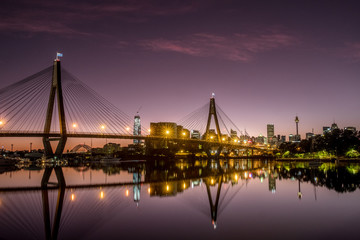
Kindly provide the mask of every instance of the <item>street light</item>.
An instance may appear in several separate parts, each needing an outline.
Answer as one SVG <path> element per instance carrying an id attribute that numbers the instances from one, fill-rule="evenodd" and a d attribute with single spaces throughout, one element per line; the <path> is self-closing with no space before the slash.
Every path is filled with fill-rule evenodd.
<path id="1" fill-rule="evenodd" d="M 1 128 L 5 125 L 5 121 L 4 120 L 0 120 L 0 128 Z"/>
<path id="2" fill-rule="evenodd" d="M 105 130 L 106 126 L 105 128 L 105 125 L 102 125 L 100 126 L 101 130 Z M 107 144 L 107 136 L 106 138 L 106 146 Z M 104 133 L 101 134 L 104 135 Z"/>
<path id="3" fill-rule="evenodd" d="M 74 131 L 75 134 L 75 129 L 77 128 L 77 124 L 75 123 L 74 123 L 73 122 L 72 127 Z"/>

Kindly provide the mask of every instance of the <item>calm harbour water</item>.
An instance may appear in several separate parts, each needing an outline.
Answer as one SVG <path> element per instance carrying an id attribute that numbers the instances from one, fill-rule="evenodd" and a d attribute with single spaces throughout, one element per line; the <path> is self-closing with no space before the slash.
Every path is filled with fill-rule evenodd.
<path id="1" fill-rule="evenodd" d="M 40 166 L 21 166 L 15 169 L 3 169 L 0 175 L 0 239 L 130 239 L 276 239 L 349 239 L 358 237 L 358 223 L 360 219 L 360 163 L 283 162 L 252 160 L 191 161 L 183 160 L 154 160 L 111 164 L 83 164 L 83 166 L 55 168 L 63 173 L 66 183 L 66 188 L 58 188 L 49 184 L 49 189 L 41 189 L 41 182 L 45 170 Z M 57 182 L 54 170 L 50 178 L 50 182 Z"/>

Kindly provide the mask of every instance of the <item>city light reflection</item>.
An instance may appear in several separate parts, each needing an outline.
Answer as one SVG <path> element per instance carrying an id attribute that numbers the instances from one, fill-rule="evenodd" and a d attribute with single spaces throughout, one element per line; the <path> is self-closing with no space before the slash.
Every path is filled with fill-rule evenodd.
<path id="1" fill-rule="evenodd" d="M 102 190 L 100 193 L 100 199 L 104 199 L 104 192 Z"/>

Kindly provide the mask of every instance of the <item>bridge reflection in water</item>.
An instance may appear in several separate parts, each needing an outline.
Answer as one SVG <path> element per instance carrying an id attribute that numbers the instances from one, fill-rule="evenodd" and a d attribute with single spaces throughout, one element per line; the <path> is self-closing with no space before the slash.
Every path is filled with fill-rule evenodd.
<path id="1" fill-rule="evenodd" d="M 109 223 L 114 216 L 121 215 L 134 202 L 139 209 L 145 209 L 147 204 L 142 208 L 140 202 L 141 196 L 146 190 L 149 197 L 169 197 L 178 195 L 189 190 L 189 194 L 183 196 L 183 201 L 194 209 L 204 213 L 216 228 L 218 218 L 225 208 L 231 204 L 236 196 L 240 194 L 241 189 L 253 180 L 268 181 L 268 190 L 273 193 L 276 191 L 276 181 L 290 179 L 299 183 L 295 185 L 294 198 L 302 199 L 301 184 L 306 182 L 312 184 L 314 188 L 314 200 L 316 200 L 316 187 L 323 187 L 340 192 L 352 192 L 360 187 L 360 165 L 356 164 L 348 165 L 337 165 L 329 163 L 310 162 L 294 163 L 285 163 L 270 161 L 244 160 L 164 161 L 160 160 L 134 163 L 124 163 L 113 165 L 90 164 L 75 168 L 82 173 L 91 172 L 100 170 L 104 172 L 105 182 L 85 183 L 80 184 L 65 180 L 66 176 L 62 171 L 70 168 L 52 167 L 43 170 L 41 182 L 38 186 L 2 187 L 0 191 L 0 228 L 2 236 L 6 239 L 19 238 L 53 239 L 64 238 L 91 237 L 91 233 L 101 228 L 103 224 Z M 129 175 L 125 178 L 112 179 L 108 182 L 107 176 L 116 176 L 125 170 Z M 201 188 L 202 195 L 191 195 L 191 189 Z M 134 220 L 132 216 L 124 214 L 125 219 Z M 2 182 L 10 180 L 2 176 Z M 48 181 L 56 178 L 55 182 Z M 152 218 L 156 222 L 156 215 Z M 52 172 L 56 175 L 51 177 Z"/>

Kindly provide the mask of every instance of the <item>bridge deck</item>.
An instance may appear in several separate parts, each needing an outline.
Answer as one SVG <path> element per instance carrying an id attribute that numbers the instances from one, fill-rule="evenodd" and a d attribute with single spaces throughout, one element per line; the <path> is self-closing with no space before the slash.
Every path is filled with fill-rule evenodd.
<path id="1" fill-rule="evenodd" d="M 256 146 L 249 146 L 247 145 L 228 142 L 222 142 L 201 140 L 197 139 L 183 138 L 170 138 L 158 136 L 152 136 L 148 135 L 144 136 L 124 135 L 117 134 L 101 133 L 67 133 L 65 137 L 72 138 L 97 138 L 120 139 L 125 139 L 152 140 L 162 140 L 173 141 L 181 143 L 207 144 L 221 146 L 245 149 L 263 150 L 263 148 Z M 50 133 L 36 132 L 8 132 L 0 131 L 0 137 L 37 137 L 41 138 L 43 137 L 60 138 L 61 134 L 57 132 Z"/>

